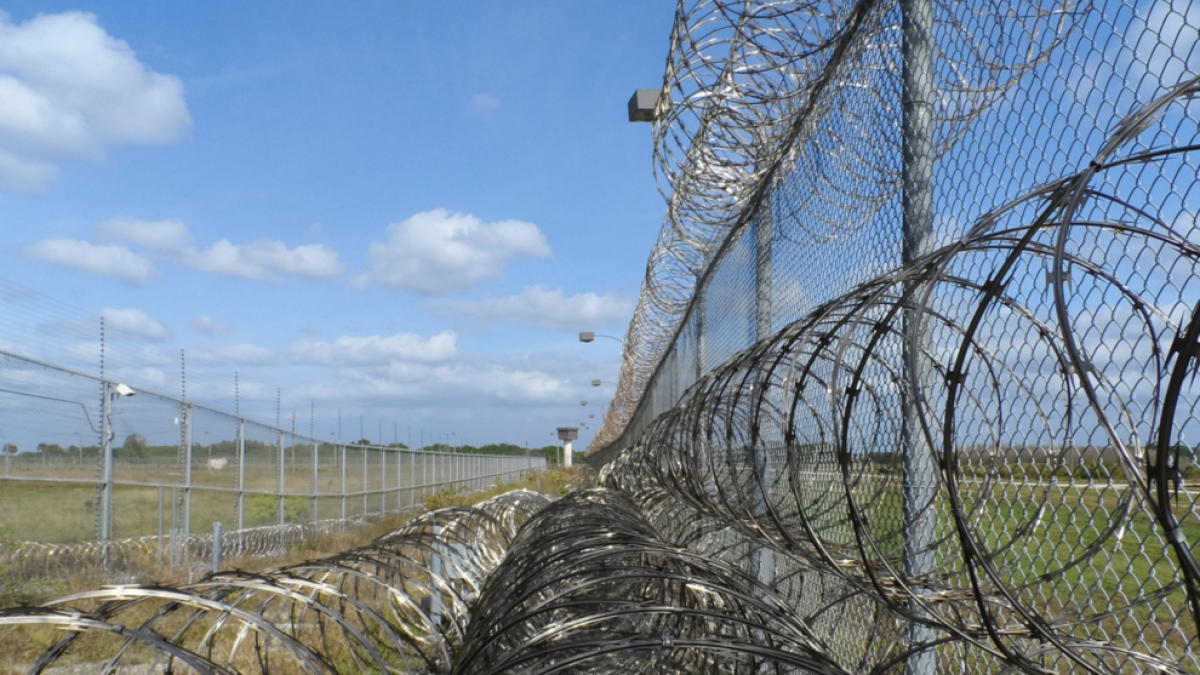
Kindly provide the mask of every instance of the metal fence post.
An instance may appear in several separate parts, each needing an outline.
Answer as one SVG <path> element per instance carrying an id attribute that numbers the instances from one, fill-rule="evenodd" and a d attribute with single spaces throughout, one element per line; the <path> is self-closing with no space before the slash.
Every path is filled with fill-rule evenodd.
<path id="1" fill-rule="evenodd" d="M 362 515 L 369 513 L 368 486 L 368 472 L 369 456 L 367 448 L 361 448 L 362 463 L 362 496 L 363 502 Z"/>
<path id="2" fill-rule="evenodd" d="M 696 291 L 694 316 L 695 320 L 695 355 L 693 383 L 698 381 L 703 377 L 706 346 L 707 315 L 706 306 L 706 284 L 697 287 Z"/>
<path id="3" fill-rule="evenodd" d="M 183 489 L 181 494 L 182 500 L 181 520 L 180 527 L 182 534 L 185 538 L 190 536 L 190 528 L 192 475 L 193 453 L 191 419 L 192 415 L 192 404 L 184 403 L 181 407 L 181 433 L 184 464 L 182 474 Z"/>
<path id="4" fill-rule="evenodd" d="M 107 381 L 102 381 L 101 419 L 101 470 L 100 499 L 97 534 L 99 539 L 106 541 L 112 538 L 113 467 L 111 417 L 111 403 L 112 399 L 111 384 Z M 108 546 L 104 546 L 104 568 L 107 570 L 109 553 Z"/>
<path id="5" fill-rule="evenodd" d="M 933 86 L 932 35 L 934 15 L 932 0 L 901 0 L 902 56 L 902 189 L 903 228 L 902 263 L 907 264 L 928 251 L 933 225 Z M 921 335 L 919 309 L 910 305 L 904 311 L 903 372 L 906 379 L 901 388 L 903 477 L 904 571 L 909 578 L 919 578 L 931 571 L 936 561 L 930 545 L 933 540 L 936 512 L 931 508 L 936 489 L 933 459 L 921 430 L 919 400 L 922 376 L 921 368 L 922 348 L 929 336 Z M 936 652 L 929 649 L 908 656 L 905 672 L 915 675 L 932 675 L 936 669 Z M 929 643 L 936 637 L 932 629 L 913 621 L 908 636 L 910 645 Z M 908 298 L 913 298 L 916 289 L 909 289 Z M 920 605 L 914 604 L 912 611 L 920 613 Z M 913 588 L 919 596 L 921 588 Z"/>
<path id="6" fill-rule="evenodd" d="M 286 448 L 284 435 L 282 431 L 278 431 L 278 464 L 279 468 L 278 479 L 278 515 L 279 525 L 286 525 Z"/>
<path id="7" fill-rule="evenodd" d="M 773 235 L 772 200 L 769 194 L 758 206 L 753 223 L 755 242 L 755 343 L 768 339 L 772 332 Z M 755 506 L 755 517 L 767 518 L 771 488 L 774 482 L 773 453 L 766 440 L 756 434 L 756 447 L 752 451 L 757 464 L 755 468 L 760 481 L 758 502 Z M 755 558 L 757 579 L 765 585 L 774 586 L 775 566 L 774 552 L 769 546 L 758 547 Z M 762 397 L 766 392 L 759 392 Z"/>
<path id="8" fill-rule="evenodd" d="M 341 469 L 340 474 L 341 484 L 340 488 L 341 498 L 341 518 L 344 522 L 347 516 L 347 450 L 345 445 L 340 445 Z"/>
<path id="9" fill-rule="evenodd" d="M 161 566 L 163 562 L 164 517 L 164 487 L 160 485 L 157 489 L 158 495 L 158 511 L 156 557 L 157 564 Z"/>
<path id="10" fill-rule="evenodd" d="M 239 532 L 245 529 L 245 481 L 246 459 L 244 420 L 239 419 L 237 426 L 237 460 L 238 464 L 237 491 L 236 527 Z"/>
<path id="11" fill-rule="evenodd" d="M 387 473 L 386 459 L 387 455 L 387 451 L 380 447 L 379 452 L 381 459 L 380 484 L 381 508 L 381 513 L 386 513 L 387 509 L 386 477 Z"/>
<path id="12" fill-rule="evenodd" d="M 223 526 L 221 522 L 217 521 L 213 523 L 213 535 L 211 555 L 211 572 L 215 574 L 222 569 Z"/>
<path id="13" fill-rule="evenodd" d="M 312 468 L 312 495 L 310 521 L 314 522 L 319 520 L 319 506 L 318 502 L 319 488 L 319 444 L 314 438 L 313 443 Z"/>
<path id="14" fill-rule="evenodd" d="M 436 583 L 431 583 L 430 619 L 435 626 L 440 625 L 442 620 L 443 604 L 442 591 Z M 435 544 L 431 555 L 430 566 L 430 576 L 439 579 L 443 574 L 440 548 Z M 443 528 L 439 525 L 433 525 L 433 540 L 439 543 Z"/>

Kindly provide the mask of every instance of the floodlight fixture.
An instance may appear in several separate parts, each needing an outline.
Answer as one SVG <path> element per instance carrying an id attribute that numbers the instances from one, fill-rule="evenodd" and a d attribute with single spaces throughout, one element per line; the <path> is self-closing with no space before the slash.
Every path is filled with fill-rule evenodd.
<path id="1" fill-rule="evenodd" d="M 579 342 L 588 343 L 594 342 L 595 339 L 601 337 L 615 341 L 624 346 L 624 343 L 622 339 L 614 336 L 602 334 L 598 334 L 592 331 L 579 332 Z"/>
<path id="2" fill-rule="evenodd" d="M 659 89 L 637 89 L 628 102 L 628 122 L 656 122 L 659 116 L 658 107 L 659 102 L 663 97 L 663 91 Z"/>

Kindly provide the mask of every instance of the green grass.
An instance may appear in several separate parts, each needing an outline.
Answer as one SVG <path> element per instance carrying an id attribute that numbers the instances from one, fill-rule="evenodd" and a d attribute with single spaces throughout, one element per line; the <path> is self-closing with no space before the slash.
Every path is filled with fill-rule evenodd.
<path id="1" fill-rule="evenodd" d="M 57 543 L 95 539 L 98 472 L 93 462 L 68 460 L 48 465 L 32 461 L 13 462 L 7 467 L 9 475 L 25 478 L 49 478 L 85 481 L 80 484 L 5 480 L 0 474 L 0 543 L 26 541 Z M 427 497 L 447 487 L 441 482 L 449 479 L 445 459 L 428 458 L 429 467 L 421 465 L 425 457 L 402 455 L 401 463 L 371 461 L 364 472 L 362 463 L 350 463 L 344 477 L 339 466 L 321 464 L 317 476 L 316 520 L 391 510 L 421 504 Z M 116 482 L 174 484 L 165 488 L 118 485 L 114 486 L 113 512 L 114 534 L 117 538 L 158 535 L 160 515 L 166 532 L 182 515 L 182 481 L 179 471 L 167 460 L 148 466 L 118 461 L 113 472 Z M 208 469 L 206 457 L 200 456 L 194 462 L 190 500 L 190 530 L 194 533 L 211 531 L 214 522 L 222 522 L 228 530 L 237 524 L 236 471 L 231 467 L 219 470 Z M 248 465 L 245 475 L 244 525 L 250 527 L 279 523 L 279 470 L 273 464 Z M 313 471 L 310 457 L 290 457 L 281 478 L 288 496 L 284 503 L 286 522 L 306 522 L 313 519 Z M 386 494 L 352 495 L 342 499 L 343 481 L 346 493 L 386 489 Z"/>

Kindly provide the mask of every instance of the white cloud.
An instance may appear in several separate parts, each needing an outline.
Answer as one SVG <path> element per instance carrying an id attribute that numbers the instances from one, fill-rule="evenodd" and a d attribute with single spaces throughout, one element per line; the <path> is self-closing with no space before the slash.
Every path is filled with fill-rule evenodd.
<path id="1" fill-rule="evenodd" d="M 194 242 L 185 225 L 180 220 L 140 221 L 128 218 L 115 218 L 99 225 L 96 229 L 97 238 L 104 243 L 113 243 L 134 244 L 145 248 L 154 253 L 162 255 L 175 255 L 189 250 L 194 247 Z"/>
<path id="2" fill-rule="evenodd" d="M 142 247 L 149 255 L 169 260 L 183 266 L 214 274 L 266 281 L 276 281 L 287 275 L 319 280 L 329 279 L 338 275 L 342 267 L 337 252 L 322 245 L 305 245 L 292 248 L 277 240 L 262 240 L 246 244 L 236 244 L 223 239 L 204 249 L 198 249 L 185 224 L 177 220 L 143 221 L 127 218 L 116 218 L 96 227 L 97 238 L 103 243 L 97 244 L 71 239 L 44 240 L 24 249 L 27 257 L 117 278 L 129 284 L 140 284 L 148 278 L 153 270 L 147 257 L 131 250 L 130 246 Z"/>
<path id="3" fill-rule="evenodd" d="M 370 271 L 356 280 L 358 287 L 374 284 L 426 294 L 443 294 L 468 289 L 484 280 L 501 279 L 509 260 L 515 257 L 551 257 L 551 250 L 537 226 L 531 223 L 514 220 L 486 223 L 472 215 L 451 213 L 442 208 L 416 214 L 401 223 L 388 225 L 388 241 L 372 243 L 369 248 Z"/>
<path id="4" fill-rule="evenodd" d="M 536 284 L 516 295 L 475 301 L 445 301 L 431 307 L 434 311 L 444 314 L 462 314 L 494 322 L 521 324 L 552 330 L 575 331 L 585 328 L 615 324 L 629 320 L 633 311 L 633 302 L 608 294 L 583 293 L 567 297 L 559 290 L 548 290 Z"/>
<path id="5" fill-rule="evenodd" d="M 500 98 L 482 93 L 473 96 L 469 105 L 469 111 L 473 113 L 480 114 L 491 112 L 499 108 L 501 104 Z"/>
<path id="6" fill-rule="evenodd" d="M 322 245 L 306 245 L 289 248 L 282 242 L 274 240 L 262 240 L 248 244 L 236 245 L 224 239 L 215 243 L 207 249 L 187 251 L 179 261 L 189 267 L 215 274 L 267 281 L 277 280 L 281 276 L 295 276 L 318 280 L 333 278 L 340 273 L 341 265 L 336 252 Z"/>
<path id="7" fill-rule="evenodd" d="M 119 336 L 138 338 L 157 341 L 167 338 L 170 334 L 169 330 L 161 323 L 153 319 L 140 310 L 129 308 L 122 309 L 112 308 L 105 308 L 100 311 L 100 316 L 104 318 L 106 330 L 114 332 Z"/>
<path id="8" fill-rule="evenodd" d="M 98 245 L 76 239 L 47 239 L 35 243 L 22 249 L 22 255 L 27 258 L 85 272 L 114 278 L 127 285 L 137 286 L 148 280 L 155 272 L 149 260 L 126 247 L 117 245 Z"/>
<path id="9" fill-rule="evenodd" d="M 294 344 L 289 351 L 291 357 L 301 363 L 338 366 L 384 365 L 396 362 L 422 362 L 426 363 L 446 361 L 457 357 L 457 335 L 451 331 L 445 331 L 424 340 L 414 333 L 398 333 L 392 336 L 340 337 L 332 343 L 313 339 L 304 339 Z"/>
<path id="10" fill-rule="evenodd" d="M 128 44 L 107 34 L 92 14 L 77 12 L 42 14 L 18 26 L 0 12 L 0 114 L 0 186 L 28 193 L 46 188 L 55 176 L 58 162 L 101 157 L 106 146 L 129 142 L 164 143 L 176 140 L 189 130 L 191 123 L 179 78 L 154 72 L 142 64 Z"/>
<path id="11" fill-rule="evenodd" d="M 230 323 L 219 323 L 214 321 L 211 316 L 205 314 L 201 314 L 188 325 L 196 332 L 207 336 L 220 337 L 231 335 L 235 332 L 235 327 Z"/>
<path id="12" fill-rule="evenodd" d="M 459 406 L 467 402 L 483 405 L 503 405 L 560 402 L 573 399 L 578 393 L 564 378 L 541 369 L 494 363 L 437 364 L 396 362 L 384 367 L 352 367 L 339 370 L 335 390 L 342 393 L 338 400 L 377 400 L 397 398 L 429 404 L 448 403 Z M 313 397 L 324 398 L 329 395 L 324 392 L 312 392 Z"/>

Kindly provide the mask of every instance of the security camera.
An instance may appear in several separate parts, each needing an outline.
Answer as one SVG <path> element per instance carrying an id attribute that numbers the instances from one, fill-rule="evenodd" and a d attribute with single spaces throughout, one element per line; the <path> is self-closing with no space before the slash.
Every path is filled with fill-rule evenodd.
<path id="1" fill-rule="evenodd" d="M 115 386 L 115 390 L 118 395 L 125 397 L 130 397 L 135 395 L 136 393 L 133 389 L 123 383 L 119 383 Z"/>

